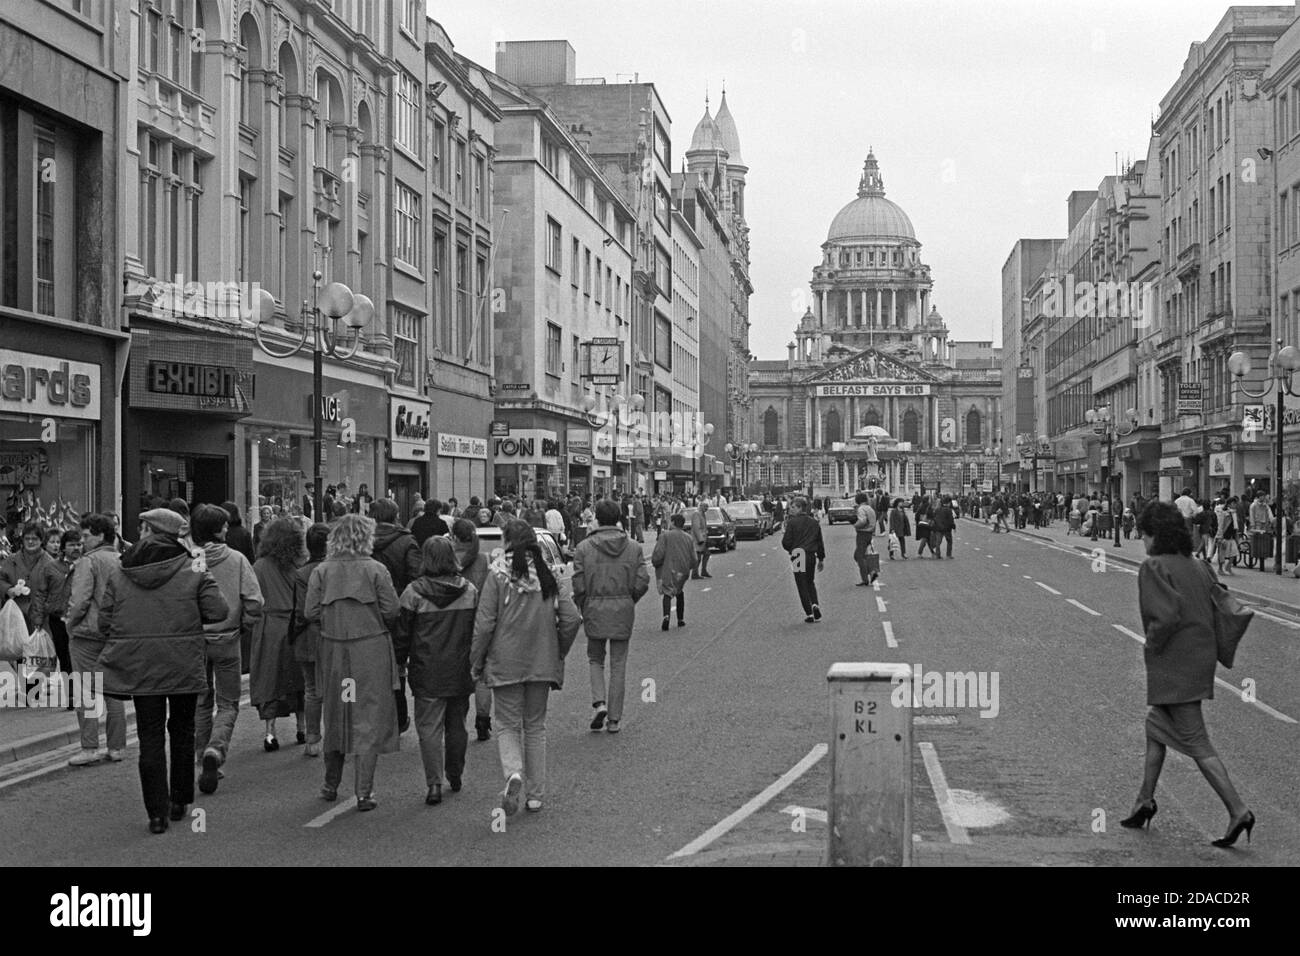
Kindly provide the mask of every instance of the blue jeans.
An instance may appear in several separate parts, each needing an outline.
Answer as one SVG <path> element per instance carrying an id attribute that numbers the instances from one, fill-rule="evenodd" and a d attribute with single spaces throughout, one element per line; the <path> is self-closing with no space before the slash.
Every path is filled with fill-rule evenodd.
<path id="1" fill-rule="evenodd" d="M 125 749 L 127 732 L 124 701 L 99 694 L 94 704 L 102 703 L 106 721 L 107 748 L 118 752 Z M 103 648 L 103 642 L 72 636 L 70 640 L 70 651 L 72 655 L 74 672 L 80 675 L 80 681 L 93 685 L 93 674 L 96 670 L 98 658 Z M 97 750 L 99 743 L 99 720 L 96 712 L 78 705 L 77 717 L 81 733 L 81 747 L 87 750 Z"/>
<path id="2" fill-rule="evenodd" d="M 526 799 L 541 799 L 544 794 L 546 774 L 546 717 L 550 684 L 544 680 L 493 687 L 493 692 L 500 756 L 505 779 L 518 772 L 524 777 Z"/>
<path id="3" fill-rule="evenodd" d="M 210 747 L 218 752 L 221 764 L 225 762 L 237 717 L 241 692 L 240 658 L 238 638 L 232 635 L 229 644 L 207 641 L 205 650 L 207 691 L 199 698 L 195 716 L 195 754 L 200 755 Z"/>
<path id="4" fill-rule="evenodd" d="M 608 705 L 608 718 L 613 721 L 621 721 L 624 707 L 626 666 L 630 640 L 602 640 L 589 638 L 587 642 L 592 698 L 593 702 L 606 701 Z M 608 697 L 606 696 L 605 663 L 607 642 L 609 646 L 609 678 Z"/>

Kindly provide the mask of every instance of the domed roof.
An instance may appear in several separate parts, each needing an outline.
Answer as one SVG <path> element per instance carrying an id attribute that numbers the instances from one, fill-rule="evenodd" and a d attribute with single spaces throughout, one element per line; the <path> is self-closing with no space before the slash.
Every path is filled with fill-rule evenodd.
<path id="1" fill-rule="evenodd" d="M 884 197 L 883 180 L 874 154 L 869 152 L 856 199 L 841 209 L 832 221 L 828 234 L 828 242 L 870 239 L 899 239 L 915 241 L 915 234 L 909 217 L 899 206 Z"/>
<path id="2" fill-rule="evenodd" d="M 719 110 L 714 120 L 718 131 L 719 146 L 727 151 L 729 155 L 729 165 L 743 165 L 737 128 L 726 101 L 726 96 L 724 87 Z"/>
<path id="3" fill-rule="evenodd" d="M 719 132 L 715 122 L 710 115 L 706 97 L 706 105 L 704 113 L 696 127 L 688 151 L 707 150 L 716 150 L 722 148 L 719 141 Z"/>

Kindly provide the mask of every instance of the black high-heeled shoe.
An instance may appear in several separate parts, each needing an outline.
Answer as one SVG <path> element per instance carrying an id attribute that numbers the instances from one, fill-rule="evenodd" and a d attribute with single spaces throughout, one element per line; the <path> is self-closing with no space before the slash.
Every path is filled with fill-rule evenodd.
<path id="1" fill-rule="evenodd" d="M 1244 829 L 1249 844 L 1251 836 L 1251 832 L 1256 821 L 1253 812 L 1247 810 L 1243 816 L 1231 821 L 1229 830 L 1223 838 L 1211 842 L 1213 846 L 1224 848 L 1232 847 Z"/>
<path id="2" fill-rule="evenodd" d="M 1139 829 L 1149 826 L 1149 822 L 1157 814 L 1158 806 L 1153 797 L 1149 802 L 1139 805 L 1133 815 L 1120 821 L 1120 826 L 1131 829 Z"/>

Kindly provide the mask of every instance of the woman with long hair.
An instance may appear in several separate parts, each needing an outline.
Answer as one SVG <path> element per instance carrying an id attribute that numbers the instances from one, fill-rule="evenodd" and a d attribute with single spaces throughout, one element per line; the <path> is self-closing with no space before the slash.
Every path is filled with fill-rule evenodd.
<path id="1" fill-rule="evenodd" d="M 277 519 L 266 529 L 259 547 L 259 556 L 253 567 L 264 598 L 263 616 L 253 632 L 249 656 L 250 700 L 265 723 L 264 750 L 270 752 L 280 749 L 275 727 L 277 718 L 297 714 L 297 743 L 306 743 L 304 686 L 300 669 L 295 661 L 289 635 L 295 607 L 294 582 L 295 573 L 306 558 L 304 535 L 295 520 Z"/>
<path id="2" fill-rule="evenodd" d="M 504 553 L 491 563 L 478 607 L 471 650 L 471 676 L 492 687 L 502 768 L 507 783 L 500 803 L 507 816 L 517 813 L 521 791 L 526 788 L 526 809 L 534 813 L 542 809 L 546 769 L 546 741 L 545 722 L 550 689 L 562 689 L 565 659 L 582 620 L 573 601 L 562 593 L 541 552 L 533 529 L 525 520 L 513 519 L 504 527 Z"/>
<path id="3" fill-rule="evenodd" d="M 326 558 L 311 574 L 306 597 L 305 620 L 320 624 L 320 641 L 317 649 L 316 682 L 321 695 L 325 782 L 319 794 L 327 801 L 336 800 L 346 756 L 355 755 L 355 790 L 358 811 L 371 811 L 377 806 L 372 789 L 379 755 L 399 751 L 398 718 L 394 691 L 399 688 L 398 669 L 389 630 L 399 611 L 399 600 L 386 567 L 372 556 L 376 521 L 355 513 L 340 518 L 329 530 Z"/>
<path id="4" fill-rule="evenodd" d="M 1211 590 L 1218 583 L 1208 565 L 1192 557 L 1193 545 L 1188 525 L 1174 504 L 1153 501 L 1139 516 L 1137 525 L 1148 554 L 1139 571 L 1139 605 L 1146 638 L 1144 653 L 1147 676 L 1146 752 L 1144 778 L 1132 815 L 1120 822 L 1125 828 L 1142 828 L 1158 813 L 1155 792 L 1168 746 L 1192 758 L 1225 805 L 1230 817 L 1228 831 L 1214 846 L 1231 847 L 1244 829 L 1248 839 L 1256 819 L 1232 784 L 1224 764 L 1210 742 L 1201 710 L 1201 701 L 1213 698 L 1217 651 L 1214 605 Z"/>

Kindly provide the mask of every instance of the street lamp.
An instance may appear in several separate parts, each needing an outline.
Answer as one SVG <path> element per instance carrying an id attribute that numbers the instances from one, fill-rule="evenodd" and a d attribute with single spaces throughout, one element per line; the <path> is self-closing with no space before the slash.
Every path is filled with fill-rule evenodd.
<path id="1" fill-rule="evenodd" d="M 620 393 L 606 397 L 608 405 L 612 406 L 613 429 L 611 459 L 612 480 L 617 493 L 619 486 L 618 459 L 620 439 L 620 415 L 623 406 L 630 405 L 633 411 L 639 411 L 644 405 L 644 398 L 639 394 L 632 394 L 630 398 Z M 594 394 L 586 394 L 580 403 L 589 422 L 595 427 L 602 427 L 609 420 L 610 412 L 598 417 L 591 415 L 599 402 Z"/>
<path id="2" fill-rule="evenodd" d="M 1278 348 L 1269 358 L 1270 375 L 1274 380 L 1273 385 L 1266 385 L 1258 394 L 1246 388 L 1242 380 L 1251 370 L 1251 362 L 1248 355 L 1240 351 L 1235 352 L 1228 358 L 1228 369 L 1236 380 L 1236 387 L 1245 395 L 1253 399 L 1261 399 L 1267 396 L 1270 388 L 1276 388 L 1275 449 L 1275 460 L 1276 550 L 1275 573 L 1281 576 L 1283 560 L 1283 544 L 1282 486 L 1283 474 L 1283 432 L 1284 396 L 1298 394 L 1293 388 L 1292 377 L 1300 367 L 1300 351 L 1293 346 L 1283 346 L 1283 339 L 1279 338 L 1275 342 Z"/>
<path id="3" fill-rule="evenodd" d="M 759 446 L 755 443 L 745 444 L 734 444 L 729 442 L 724 445 L 724 450 L 733 465 L 733 474 L 738 463 L 742 469 L 740 483 L 740 496 L 745 497 L 748 480 L 748 462 L 751 456 L 755 455 L 758 451 Z"/>
<path id="4" fill-rule="evenodd" d="M 697 437 L 693 447 L 693 494 L 698 498 L 700 493 L 699 484 L 699 460 L 715 429 L 714 424 L 706 423 L 701 430 L 704 437 L 702 442 Z"/>
<path id="5" fill-rule="evenodd" d="M 263 335 L 263 323 L 274 315 L 276 301 L 269 291 L 258 288 L 250 304 L 249 315 L 255 329 L 255 339 L 259 348 L 270 357 L 278 359 L 288 358 L 306 347 L 309 327 L 312 335 L 311 348 L 313 356 L 313 478 L 314 482 L 313 521 L 323 521 L 327 517 L 323 513 L 324 490 L 321 469 L 323 442 L 323 357 L 327 354 L 333 359 L 344 360 L 352 358 L 360 348 L 360 331 L 370 323 L 375 310 L 370 298 L 362 294 L 355 294 L 344 283 L 332 282 L 322 291 L 320 287 L 322 273 L 317 269 L 313 274 L 313 295 L 311 305 L 305 299 L 302 306 L 302 327 L 297 340 L 285 348 L 277 348 L 267 343 Z M 340 319 L 354 332 L 351 348 L 341 348 L 339 334 Z"/>
<path id="6" fill-rule="evenodd" d="M 1112 521 L 1114 532 L 1114 547 L 1121 547 L 1120 538 L 1120 518 L 1122 513 L 1116 514 L 1116 495 L 1112 494 L 1111 487 L 1115 479 L 1113 463 L 1113 442 L 1116 437 L 1128 437 L 1138 426 L 1138 416 L 1135 408 L 1128 409 L 1126 413 L 1128 424 L 1127 430 L 1113 421 L 1109 406 L 1102 406 L 1095 409 L 1088 409 L 1085 413 L 1085 420 L 1092 426 L 1094 433 L 1105 438 L 1107 450 L 1107 470 L 1106 493 L 1111 502 Z M 1121 499 L 1118 506 L 1122 508 L 1123 503 Z"/>

